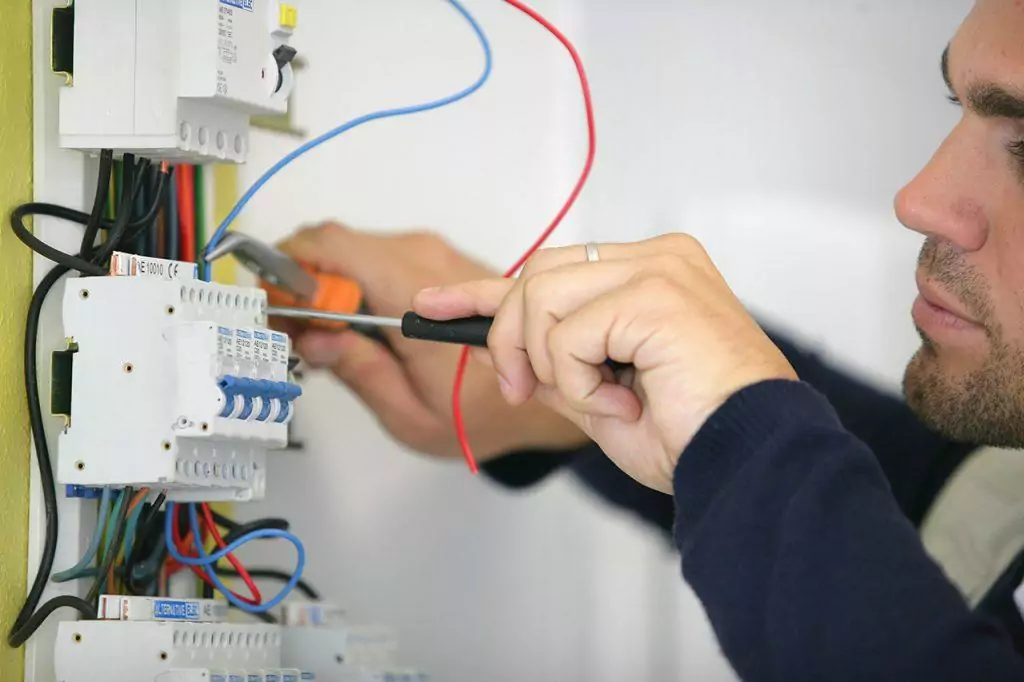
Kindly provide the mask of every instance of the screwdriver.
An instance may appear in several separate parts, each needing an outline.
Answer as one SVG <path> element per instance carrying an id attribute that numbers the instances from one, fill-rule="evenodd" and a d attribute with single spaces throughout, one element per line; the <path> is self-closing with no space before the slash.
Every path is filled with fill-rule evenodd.
<path id="1" fill-rule="evenodd" d="M 486 348 L 488 336 L 495 318 L 479 316 L 443 321 L 430 320 L 412 312 L 407 312 L 400 318 L 385 317 L 361 314 L 350 314 L 329 312 L 311 309 L 290 307 L 268 307 L 266 311 L 268 316 L 298 319 L 311 319 L 344 323 L 352 325 L 379 328 L 393 328 L 399 330 L 404 338 L 482 348 Z M 631 366 L 609 360 L 604 363 L 615 371 L 625 370 Z"/>

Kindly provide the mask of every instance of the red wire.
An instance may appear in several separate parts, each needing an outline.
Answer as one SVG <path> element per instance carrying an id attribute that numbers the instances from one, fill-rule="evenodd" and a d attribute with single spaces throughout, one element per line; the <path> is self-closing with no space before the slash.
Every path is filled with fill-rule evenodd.
<path id="1" fill-rule="evenodd" d="M 180 229 L 179 246 L 179 259 L 183 261 L 194 262 L 195 256 L 195 202 L 194 179 L 194 168 L 189 165 L 179 165 L 175 174 L 177 184 L 178 208 L 178 213 Z"/>
<path id="2" fill-rule="evenodd" d="M 173 542 L 181 555 L 196 558 L 198 554 L 191 546 L 193 539 L 193 534 L 191 530 L 185 538 L 181 538 L 178 514 L 175 513 L 172 518 L 172 537 L 167 540 Z M 191 571 L 206 584 L 217 589 L 212 580 L 200 566 L 187 566 Z M 234 596 L 246 603 L 257 607 L 262 601 L 258 591 L 253 593 L 252 598 L 233 592 Z M 184 566 L 169 556 L 166 563 L 168 578 L 181 570 Z M 203 527 L 199 541 L 203 543 L 208 528 Z"/>
<path id="3" fill-rule="evenodd" d="M 238 573 L 240 578 L 244 583 L 258 604 L 261 604 L 263 600 L 258 588 L 251 576 L 241 561 L 237 559 L 233 553 L 229 553 L 226 557 L 231 564 Z M 223 549 L 227 546 L 219 530 L 213 517 L 212 511 L 207 503 L 202 503 L 200 507 L 203 514 L 203 519 L 218 548 Z"/>
<path id="4" fill-rule="evenodd" d="M 547 228 L 527 251 L 504 275 L 507 278 L 516 274 L 529 259 L 547 240 L 558 227 L 575 204 L 589 177 L 593 166 L 596 153 L 596 129 L 590 85 L 580 55 L 570 40 L 557 28 L 534 10 L 518 0 L 505 0 L 506 3 L 518 9 L 540 24 L 559 40 L 570 54 L 577 70 L 584 100 L 588 130 L 588 149 L 587 158 L 581 175 L 567 201 Z M 461 401 L 461 393 L 469 358 L 469 349 L 464 347 L 459 360 L 453 390 L 453 419 L 457 437 L 467 464 L 473 474 L 478 473 L 478 466 L 466 433 Z"/>

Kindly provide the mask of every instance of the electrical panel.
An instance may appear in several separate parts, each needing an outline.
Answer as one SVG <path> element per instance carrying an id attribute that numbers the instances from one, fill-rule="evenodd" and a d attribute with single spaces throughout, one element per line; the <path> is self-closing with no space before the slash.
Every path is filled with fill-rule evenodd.
<path id="1" fill-rule="evenodd" d="M 252 500 L 264 496 L 266 453 L 286 447 L 288 429 L 301 389 L 289 380 L 289 337 L 267 328 L 265 291 L 196 281 L 194 265 L 115 254 L 112 270 L 129 275 L 68 280 L 62 309 L 68 348 L 54 353 L 52 411 L 66 420 L 59 438 L 57 473 L 58 483 L 75 486 L 142 486 L 168 490 L 170 499 L 178 501 Z"/>
<path id="2" fill-rule="evenodd" d="M 251 116 L 285 115 L 294 83 L 292 63 L 297 51 L 289 44 L 299 18 L 295 4 L 274 0 L 71 0 L 69 7 L 53 10 L 52 69 L 65 75 L 66 87 L 60 92 L 59 115 L 60 142 L 62 147 L 90 151 L 110 148 L 156 160 L 244 162 L 249 148 L 249 125 Z"/>

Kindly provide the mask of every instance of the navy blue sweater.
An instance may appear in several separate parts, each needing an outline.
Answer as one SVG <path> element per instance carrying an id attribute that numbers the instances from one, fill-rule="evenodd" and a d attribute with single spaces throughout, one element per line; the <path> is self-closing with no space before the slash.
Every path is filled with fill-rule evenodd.
<path id="1" fill-rule="evenodd" d="M 972 611 L 925 552 L 916 529 L 942 485 L 974 448 L 944 440 L 921 425 L 903 403 L 855 381 L 780 338 L 775 338 L 804 382 L 768 382 L 737 393 L 708 421 L 681 457 L 676 473 L 674 499 L 643 488 L 621 473 L 593 446 L 571 453 L 510 455 L 486 467 L 493 478 L 513 487 L 526 486 L 567 465 L 600 496 L 669 531 L 683 556 L 683 574 L 703 602 L 726 656 L 740 676 L 747 681 L 896 680 L 1024 680 L 1024 664 L 1006 631 L 1019 626 L 1020 616 L 1006 606 L 1014 581 L 995 599 L 1002 622 Z"/>

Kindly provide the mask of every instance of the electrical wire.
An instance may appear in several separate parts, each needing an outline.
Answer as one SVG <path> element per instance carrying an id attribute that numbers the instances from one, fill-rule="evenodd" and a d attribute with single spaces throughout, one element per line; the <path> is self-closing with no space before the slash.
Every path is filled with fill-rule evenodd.
<path id="1" fill-rule="evenodd" d="M 9 635 L 8 644 L 12 647 L 17 648 L 24 644 L 27 639 L 33 635 L 52 613 L 61 608 L 72 608 L 76 610 L 87 619 L 94 621 L 97 617 L 97 611 L 95 606 L 89 602 L 71 595 L 60 595 L 48 601 L 37 611 L 27 618 L 24 624 Z"/>
<path id="2" fill-rule="evenodd" d="M 178 201 L 178 216 L 180 228 L 180 234 L 179 259 L 183 261 L 194 262 L 196 249 L 195 240 L 195 221 L 194 168 L 189 165 L 183 165 L 178 167 L 177 179 Z"/>
<path id="3" fill-rule="evenodd" d="M 49 449 L 46 441 L 41 404 L 39 394 L 36 350 L 40 315 L 47 296 L 54 286 L 70 269 L 57 264 L 43 279 L 37 287 L 31 299 L 27 316 L 24 349 L 24 375 L 31 430 L 36 453 L 44 502 L 45 518 L 44 544 L 39 566 L 28 595 L 8 634 L 8 644 L 13 647 L 19 647 L 33 634 L 45 618 L 39 619 L 34 617 L 53 566 L 58 534 L 58 521 L 55 483 Z M 88 603 L 82 602 L 88 608 Z"/>
<path id="4" fill-rule="evenodd" d="M 50 600 L 40 607 L 42 596 L 52 572 L 59 532 L 59 524 L 55 482 L 50 453 L 45 433 L 43 412 L 39 390 L 37 349 L 40 317 L 48 295 L 63 276 L 77 268 L 57 260 L 56 265 L 45 275 L 33 293 L 26 316 L 23 371 L 30 426 L 40 479 L 44 510 L 44 540 L 38 568 L 29 592 L 8 632 L 7 641 L 10 646 L 19 647 L 30 637 L 53 611 L 65 607 L 74 608 L 87 617 L 95 617 L 95 607 L 87 601 L 73 596 L 63 595 Z M 25 228 L 23 221 L 28 215 L 48 215 L 89 226 L 91 215 L 39 202 L 16 208 L 11 215 L 12 230 L 31 248 L 41 245 L 63 257 L 78 259 L 75 265 L 87 264 L 90 270 L 94 264 L 84 258 L 87 235 L 83 234 L 83 242 L 78 255 L 63 254 L 33 237 L 26 240 L 23 235 L 32 235 Z M 107 227 L 112 231 L 104 244 L 112 251 L 119 243 L 120 238 L 113 230 L 120 216 L 115 216 L 113 223 L 100 223 L 100 228 Z M 108 200 L 112 193 L 107 191 Z"/>
<path id="5" fill-rule="evenodd" d="M 192 530 L 183 538 L 180 533 L 180 516 L 184 514 L 187 522 L 190 505 L 186 505 L 172 509 L 169 503 L 167 514 L 172 514 L 170 522 L 171 533 L 166 540 L 169 556 L 165 565 L 168 570 L 168 574 L 172 575 L 186 566 L 204 583 L 215 589 L 220 589 L 218 586 L 202 567 L 194 565 L 187 565 L 177 561 L 170 548 L 174 548 L 179 554 L 195 559 L 198 555 L 192 555 L 192 548 L 203 545 L 207 529 L 201 528 L 198 533 Z M 237 601 L 253 607 L 258 606 L 258 602 L 254 599 L 243 596 L 228 590 Z"/>
<path id="6" fill-rule="evenodd" d="M 111 489 L 105 487 L 102 492 L 95 530 L 85 553 L 78 563 L 66 570 L 56 573 L 52 577 L 52 581 L 58 583 L 67 582 L 82 577 L 82 572 L 88 569 L 96 555 L 99 548 L 110 507 Z"/>
<path id="7" fill-rule="evenodd" d="M 112 512 L 108 518 L 104 532 L 104 537 L 103 550 L 100 555 L 100 564 L 104 563 L 106 558 L 113 548 L 114 535 L 117 521 L 121 514 L 122 508 L 127 504 L 126 493 L 122 490 L 116 501 Z"/>
<path id="8" fill-rule="evenodd" d="M 122 494 L 122 499 L 126 501 L 121 507 L 120 511 L 116 518 L 116 523 L 113 530 L 113 535 L 109 550 L 104 557 L 102 564 L 98 568 L 97 576 L 86 596 L 85 601 L 90 604 L 95 604 L 104 586 L 108 581 L 108 574 L 112 568 L 125 535 L 129 510 L 128 499 L 134 495 L 134 488 L 126 487 Z"/>
<path id="9" fill-rule="evenodd" d="M 273 165 L 249 188 L 216 229 L 203 252 L 204 260 L 208 258 L 208 254 L 220 242 L 231 225 L 254 196 L 279 172 L 301 156 L 321 145 L 353 129 L 373 121 L 411 115 L 441 108 L 455 103 L 468 97 L 478 91 L 487 81 L 491 75 L 493 62 L 491 47 L 486 35 L 477 21 L 459 0 L 446 0 L 470 25 L 482 48 L 485 58 L 485 65 L 482 73 L 472 85 L 452 95 L 423 104 L 379 111 L 359 117 L 341 125 L 301 145 Z M 210 269 L 206 268 L 209 276 Z"/>
<path id="10" fill-rule="evenodd" d="M 25 225 L 24 220 L 27 216 L 38 215 L 47 216 L 88 225 L 91 216 L 87 214 L 51 204 L 39 202 L 31 202 L 16 207 L 12 212 L 10 218 L 11 228 L 19 239 L 35 252 L 64 267 L 92 276 L 103 276 L 109 273 L 102 265 L 121 241 L 129 225 L 131 201 L 135 191 L 141 188 L 141 184 L 131 180 L 119 203 L 118 216 L 109 226 L 110 234 L 89 260 L 80 255 L 72 255 L 59 250 L 44 242 L 29 231 Z"/>
<path id="11" fill-rule="evenodd" d="M 206 243 L 207 232 L 206 227 L 206 207 L 204 170 L 202 166 L 196 165 L 194 169 L 194 251 L 191 256 L 197 264 L 201 279 L 208 280 L 206 273 L 207 264 L 202 256 L 202 250 Z"/>
<path id="12" fill-rule="evenodd" d="M 263 599 L 257 586 L 243 564 L 237 558 L 234 554 L 228 554 L 227 559 L 238 573 L 243 582 L 249 590 L 253 600 L 257 604 L 262 603 Z M 215 543 L 218 548 L 222 549 L 227 546 L 223 537 L 222 537 L 212 514 L 209 504 L 203 502 L 200 506 L 207 529 L 213 538 Z"/>
<path id="13" fill-rule="evenodd" d="M 95 247 L 95 242 L 103 217 L 104 208 L 110 187 L 110 180 L 113 164 L 113 152 L 110 148 L 101 151 L 96 193 L 94 200 L 92 212 L 86 224 L 83 235 L 81 252 L 85 259 L 91 260 Z"/>
<path id="14" fill-rule="evenodd" d="M 596 154 L 596 128 L 592 98 L 589 82 L 581 57 L 572 42 L 556 27 L 534 10 L 518 0 L 503 0 L 508 4 L 523 12 L 550 32 L 568 51 L 574 63 L 580 82 L 585 108 L 588 133 L 588 150 L 583 170 L 569 197 L 550 224 L 524 254 L 504 275 L 507 278 L 514 276 L 526 262 L 547 240 L 558 227 L 575 204 L 591 174 Z M 468 467 L 473 474 L 478 473 L 478 466 L 467 435 L 461 401 L 461 392 L 470 355 L 469 349 L 464 347 L 458 362 L 452 395 L 453 421 L 458 440 Z"/>
<path id="15" fill-rule="evenodd" d="M 291 533 L 284 531 L 265 530 L 252 533 L 236 542 L 237 546 L 242 546 L 250 539 L 255 539 L 264 534 L 277 534 L 293 543 L 297 553 L 297 562 L 294 574 L 276 596 L 269 601 L 255 606 L 239 599 L 220 579 L 212 568 L 219 559 L 215 559 L 210 563 L 204 566 L 206 573 L 216 587 L 230 603 L 246 613 L 266 613 L 283 601 L 296 586 L 304 569 L 305 561 L 305 553 L 301 541 Z M 188 506 L 191 527 L 196 538 L 199 538 L 199 522 L 195 504 Z M 200 559 L 217 555 L 208 555 L 202 542 L 197 541 L 195 547 Z M 230 558 L 234 550 L 229 546 L 218 550 Z"/>
<path id="16" fill-rule="evenodd" d="M 149 543 L 152 536 L 155 540 L 162 532 L 162 526 L 157 523 L 160 508 L 166 499 L 168 491 L 162 490 L 140 521 L 138 532 L 139 537 L 129 548 L 128 553 L 123 570 L 126 589 L 131 594 L 141 594 L 145 591 L 138 586 L 136 572 L 139 556 L 144 546 Z M 160 556 L 164 550 L 161 542 L 155 542 L 154 556 Z M 156 566 L 160 565 L 161 561 L 157 560 Z M 142 571 L 142 575 L 146 575 L 147 571 Z"/>
<path id="17" fill-rule="evenodd" d="M 215 572 L 208 570 L 205 573 L 230 603 L 247 612 L 267 612 L 279 604 L 295 587 L 305 567 L 305 550 L 300 539 L 290 532 L 270 529 L 256 531 L 245 536 L 210 554 L 202 546 L 202 542 L 197 540 L 195 546 L 198 557 L 188 557 L 180 551 L 173 540 L 176 535 L 173 528 L 175 515 L 175 503 L 169 503 L 165 520 L 165 534 L 168 539 L 167 546 L 171 558 L 186 566 L 209 567 L 249 542 L 258 539 L 285 539 L 292 543 L 296 550 L 297 557 L 295 570 L 285 587 L 271 600 L 258 606 L 247 604 L 239 599 L 217 576 Z M 199 539 L 201 531 L 195 506 L 189 506 L 188 510 L 193 537 Z"/>
<path id="18" fill-rule="evenodd" d="M 248 568 L 248 572 L 253 578 L 260 579 L 274 580 L 281 582 L 288 582 L 293 576 L 285 571 L 275 569 L 259 568 Z M 320 592 L 307 581 L 301 578 L 296 584 L 296 589 L 303 593 L 307 598 L 313 601 L 318 601 L 322 598 Z M 232 569 L 216 564 L 213 569 L 218 575 L 226 577 L 238 577 L 238 572 Z"/>

